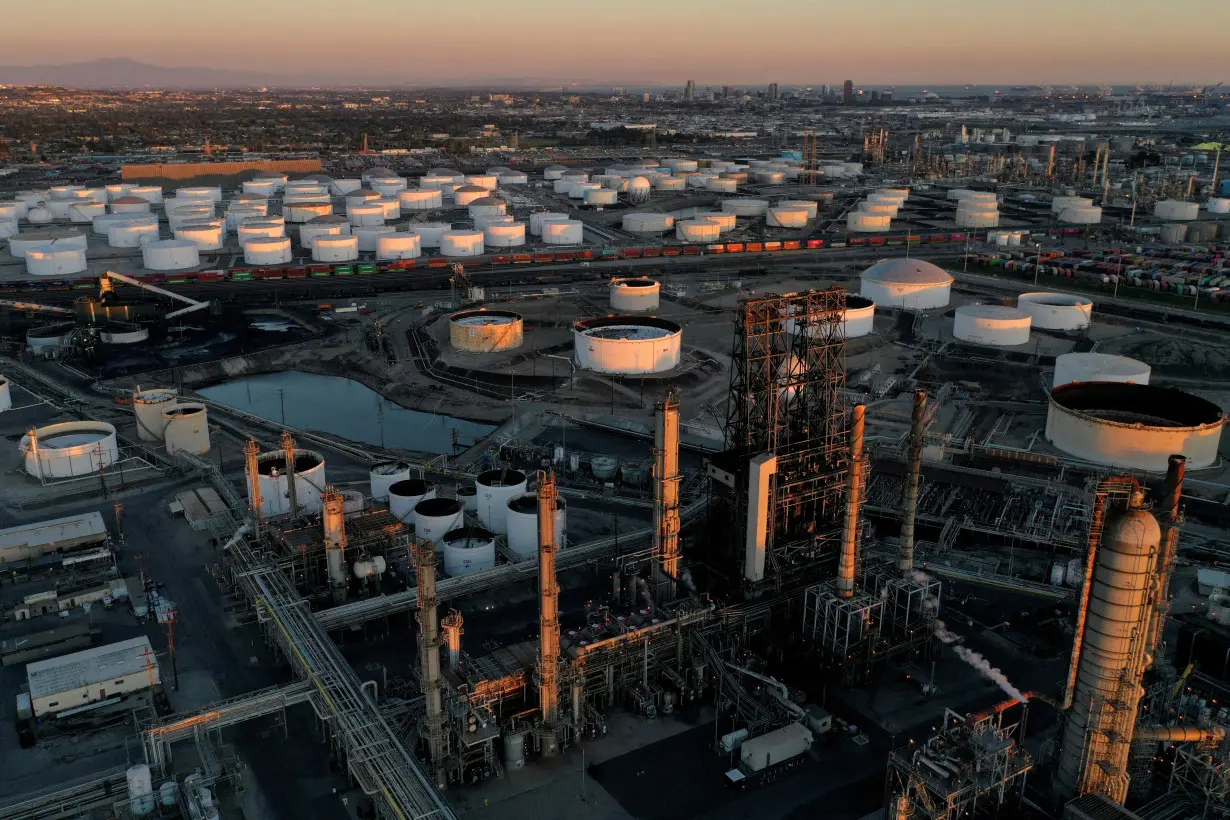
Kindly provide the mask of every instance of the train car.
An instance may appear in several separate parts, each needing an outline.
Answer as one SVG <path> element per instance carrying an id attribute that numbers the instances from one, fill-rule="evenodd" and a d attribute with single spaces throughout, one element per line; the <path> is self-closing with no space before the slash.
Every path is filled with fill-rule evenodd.
<path id="1" fill-rule="evenodd" d="M 765 249 L 764 243 L 749 242 L 745 244 L 745 248 L 746 252 L 751 253 L 763 252 Z"/>
<path id="2" fill-rule="evenodd" d="M 868 244 L 868 238 L 859 236 L 847 236 L 847 244 L 850 246 L 864 246 Z"/>
<path id="3" fill-rule="evenodd" d="M 744 247 L 743 243 L 726 243 L 726 253 L 740 253 L 744 252 Z"/>
<path id="4" fill-rule="evenodd" d="M 147 284 L 161 284 L 165 282 L 167 278 L 167 275 L 162 273 L 151 273 L 147 274 L 144 274 L 134 277 L 136 279 Z"/>
<path id="5" fill-rule="evenodd" d="M 494 266 L 497 265 L 502 265 L 509 264 L 513 258 L 508 255 L 495 255 L 491 257 L 490 264 Z"/>
<path id="6" fill-rule="evenodd" d="M 887 244 L 887 237 L 868 237 L 868 246 L 883 246 Z M 900 244 L 899 240 L 896 244 Z"/>
<path id="7" fill-rule="evenodd" d="M 799 250 L 801 246 L 800 240 L 786 240 L 782 242 L 782 249 L 787 251 L 794 250 Z"/>
<path id="8" fill-rule="evenodd" d="M 594 250 L 583 250 L 576 253 L 576 258 L 580 260 L 594 260 Z"/>
<path id="9" fill-rule="evenodd" d="M 286 268 L 286 278 L 291 279 L 300 279 L 308 277 L 308 268 L 301 266 L 294 267 Z"/>
<path id="10" fill-rule="evenodd" d="M 828 247 L 834 249 L 841 249 L 846 247 L 846 243 L 841 241 L 833 241 L 828 244 Z"/>
<path id="11" fill-rule="evenodd" d="M 782 241 L 768 241 L 763 244 L 763 250 L 766 252 L 774 252 L 782 250 Z"/>
<path id="12" fill-rule="evenodd" d="M 355 266 L 355 273 L 365 275 L 374 274 L 378 272 L 376 265 L 371 263 L 363 263 Z"/>
<path id="13" fill-rule="evenodd" d="M 285 274 L 283 269 L 279 268 L 257 268 L 252 271 L 254 279 L 261 280 L 272 280 L 284 278 Z"/>
<path id="14" fill-rule="evenodd" d="M 806 247 L 809 249 L 819 249 L 825 247 L 825 240 L 821 239 L 810 239 L 806 241 Z"/>
<path id="15" fill-rule="evenodd" d="M 524 253 L 522 254 L 516 254 L 512 255 L 512 264 L 527 264 L 533 262 L 533 255 L 528 253 Z"/>
<path id="16" fill-rule="evenodd" d="M 963 242 L 967 239 L 967 234 L 963 232 L 959 233 L 949 233 L 949 241 L 954 242 Z"/>
<path id="17" fill-rule="evenodd" d="M 437 257 L 429 260 L 428 266 L 432 268 L 443 268 L 448 267 L 448 262 L 446 259 Z"/>
<path id="18" fill-rule="evenodd" d="M 554 255 L 554 262 L 570 262 L 575 260 L 575 252 L 556 252 Z"/>
<path id="19" fill-rule="evenodd" d="M 612 248 L 603 248 L 600 253 L 602 260 L 617 260 L 620 258 L 621 254 L 620 250 Z"/>
<path id="20" fill-rule="evenodd" d="M 73 289 L 87 289 L 92 290 L 98 288 L 98 280 L 94 278 L 89 278 L 85 279 L 76 280 L 73 284 Z"/>
<path id="21" fill-rule="evenodd" d="M 227 272 L 227 279 L 231 281 L 248 281 L 253 278 L 252 271 L 248 269 L 232 269 Z"/>
<path id="22" fill-rule="evenodd" d="M 354 267 L 351 265 L 333 265 L 333 276 L 349 276 L 354 275 Z"/>
<path id="23" fill-rule="evenodd" d="M 638 248 L 624 248 L 623 253 L 624 257 L 630 259 L 642 257 L 642 249 Z"/>
<path id="24" fill-rule="evenodd" d="M 225 277 L 225 271 L 219 270 L 208 270 L 198 273 L 196 279 L 198 283 L 213 283 L 222 281 Z"/>
<path id="25" fill-rule="evenodd" d="M 675 246 L 670 246 L 662 248 L 662 255 L 668 257 L 680 256 L 683 250 L 681 247 Z"/>
<path id="26" fill-rule="evenodd" d="M 195 281 L 195 277 L 190 274 L 176 274 L 168 277 L 165 284 L 174 284 L 179 285 L 186 284 L 190 284 Z"/>
<path id="27" fill-rule="evenodd" d="M 726 244 L 713 244 L 706 247 L 706 251 L 711 254 L 724 254 L 726 251 Z"/>
<path id="28" fill-rule="evenodd" d="M 551 253 L 534 253 L 532 262 L 537 263 L 549 263 L 554 261 L 554 255 Z"/>
<path id="29" fill-rule="evenodd" d="M 701 254 L 701 248 L 698 246 L 685 246 L 682 250 L 682 254 L 686 256 L 693 256 Z"/>

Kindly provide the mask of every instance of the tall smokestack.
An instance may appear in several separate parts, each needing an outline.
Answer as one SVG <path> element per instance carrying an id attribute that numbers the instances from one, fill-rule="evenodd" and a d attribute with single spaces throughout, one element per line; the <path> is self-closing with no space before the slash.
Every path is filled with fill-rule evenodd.
<path id="1" fill-rule="evenodd" d="M 261 496 L 258 463 L 259 447 L 255 439 L 250 438 L 244 449 L 245 461 L 245 469 L 248 485 L 248 492 L 254 536 L 259 539 L 261 534 L 262 512 L 263 501 Z"/>
<path id="2" fill-rule="evenodd" d="M 1163 530 L 1158 563 L 1159 592 L 1149 648 L 1150 657 L 1154 659 L 1163 640 L 1170 607 L 1170 586 L 1172 575 L 1176 568 L 1178 547 L 1183 520 L 1181 502 L 1186 466 L 1186 456 L 1176 454 L 1169 457 L 1167 474 L 1164 482 L 1160 501 L 1156 508 Z"/>
<path id="3" fill-rule="evenodd" d="M 555 565 L 557 546 L 555 542 L 555 518 L 558 495 L 553 473 L 539 470 L 538 479 L 539 584 L 540 588 L 540 652 L 538 661 L 539 701 L 543 721 L 548 730 L 557 728 L 559 692 L 558 673 L 560 649 L 560 639 L 558 613 L 558 588 Z M 554 744 L 544 746 L 544 753 L 554 753 Z"/>
<path id="4" fill-rule="evenodd" d="M 865 405 L 859 404 L 852 408 L 850 439 L 851 449 L 846 488 L 846 508 L 842 543 L 838 571 L 837 588 L 841 597 L 850 599 L 854 595 L 859 529 L 859 516 L 864 478 L 864 455 Z"/>
<path id="5" fill-rule="evenodd" d="M 655 521 L 654 551 L 659 560 L 658 603 L 665 603 L 674 599 L 680 571 L 681 553 L 679 535 L 680 530 L 679 487 L 681 478 L 679 468 L 679 401 L 676 393 L 672 391 L 665 400 L 657 405 L 653 474 L 655 493 L 654 517 Z"/>
<path id="6" fill-rule="evenodd" d="M 897 567 L 903 574 L 912 571 L 914 566 L 914 536 L 925 429 L 925 416 L 927 400 L 927 392 L 919 390 L 914 393 L 909 440 L 909 462 L 903 504 L 903 518 L 899 541 L 899 555 Z"/>
<path id="7" fill-rule="evenodd" d="M 288 493 L 288 512 L 291 519 L 297 517 L 298 508 L 295 466 L 296 460 L 296 443 L 289 431 L 283 431 L 281 438 L 281 445 L 284 455 Z"/>
<path id="8" fill-rule="evenodd" d="M 335 604 L 343 602 L 346 597 L 346 576 L 345 553 L 347 542 L 344 513 L 344 496 L 330 485 L 322 497 L 323 513 L 322 517 L 325 543 L 328 579 Z"/>
<path id="9" fill-rule="evenodd" d="M 428 744 L 429 756 L 437 786 L 442 789 L 447 785 L 445 766 L 444 719 L 441 688 L 440 642 L 436 590 L 436 556 L 432 542 L 420 542 L 412 547 L 417 572 L 420 633 L 419 641 L 421 676 L 421 687 L 426 703 L 426 719 L 421 730 Z"/>

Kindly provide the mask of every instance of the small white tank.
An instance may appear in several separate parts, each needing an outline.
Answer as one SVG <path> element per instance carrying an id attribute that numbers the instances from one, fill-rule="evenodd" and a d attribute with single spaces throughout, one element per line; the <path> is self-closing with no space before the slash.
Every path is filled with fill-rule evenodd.
<path id="1" fill-rule="evenodd" d="M 147 764 L 136 764 L 126 769 L 126 775 L 128 795 L 128 807 L 132 814 L 139 817 L 148 815 L 154 810 L 156 801 L 153 788 L 151 770 Z"/>
<path id="2" fill-rule="evenodd" d="M 443 198 L 440 190 L 424 189 L 401 190 L 397 195 L 402 210 L 417 211 L 443 208 Z"/>
<path id="3" fill-rule="evenodd" d="M 382 224 L 371 226 L 357 226 L 352 228 L 352 235 L 358 238 L 358 251 L 363 252 L 374 252 L 377 247 L 377 242 L 380 237 L 393 235 L 396 231 L 395 227 Z"/>
<path id="4" fill-rule="evenodd" d="M 417 478 L 407 478 L 390 485 L 388 489 L 388 498 L 390 513 L 403 522 L 411 523 L 415 506 L 421 501 L 436 497 L 436 489 L 433 483 Z"/>
<path id="5" fill-rule="evenodd" d="M 543 222 L 542 241 L 547 244 L 563 245 L 580 244 L 583 240 L 583 222 L 569 219 L 558 221 Z"/>
<path id="6" fill-rule="evenodd" d="M 293 254 L 290 237 L 255 237 L 250 239 L 243 245 L 245 263 L 255 265 L 272 265 L 285 264 L 291 262 L 293 258 Z"/>
<path id="7" fill-rule="evenodd" d="M 482 255 L 484 248 L 484 233 L 480 231 L 462 230 L 450 230 L 443 232 L 440 242 L 440 248 L 442 255 L 450 257 L 472 257 Z"/>
<path id="8" fill-rule="evenodd" d="M 510 550 L 523 559 L 538 555 L 539 543 L 538 516 L 538 499 L 536 493 L 526 492 L 510 498 L 507 503 L 507 542 Z M 557 498 L 555 517 L 555 539 L 558 547 L 563 548 L 566 543 L 566 506 L 563 498 Z"/>
<path id="9" fill-rule="evenodd" d="M 403 233 L 390 233 L 376 238 L 376 258 L 381 261 L 419 258 L 421 255 L 421 237 L 415 234 Z"/>
<path id="10" fill-rule="evenodd" d="M 432 497 L 418 502 L 414 507 L 413 516 L 416 537 L 432 543 L 437 552 L 443 552 L 443 539 L 446 534 L 464 525 L 464 502 L 454 498 Z"/>
<path id="11" fill-rule="evenodd" d="M 411 223 L 407 232 L 419 235 L 422 248 L 437 248 L 441 246 L 442 238 L 444 233 L 451 230 L 450 223 L 432 222 L 430 223 Z"/>
<path id="12" fill-rule="evenodd" d="M 478 527 L 463 527 L 446 534 L 443 538 L 443 560 L 445 573 L 454 577 L 470 574 L 495 567 L 495 535 L 488 530 Z"/>
<path id="13" fill-rule="evenodd" d="M 196 403 L 181 403 L 163 412 L 164 427 L 163 436 L 165 440 L 168 455 L 183 451 L 199 455 L 209 452 L 211 446 L 206 405 Z"/>
<path id="14" fill-rule="evenodd" d="M 0 413 L 12 409 L 12 396 L 10 383 L 6 377 L 0 374 Z"/>
<path id="15" fill-rule="evenodd" d="M 373 466 L 369 471 L 370 496 L 377 501 L 387 502 L 389 498 L 389 489 L 392 485 L 411 477 L 411 466 L 405 462 L 388 462 Z"/>
<path id="16" fill-rule="evenodd" d="M 527 480 L 525 474 L 513 469 L 485 471 L 477 477 L 475 483 L 478 495 L 477 517 L 484 526 L 498 534 L 505 534 L 507 530 L 507 503 L 510 498 L 526 491 Z"/>
<path id="17" fill-rule="evenodd" d="M 138 388 L 132 395 L 132 403 L 138 438 L 143 441 L 155 442 L 163 440 L 166 421 L 165 412 L 176 405 L 177 395 L 173 389 L 165 388 L 154 388 L 142 390 Z"/>
<path id="18" fill-rule="evenodd" d="M 317 262 L 344 262 L 358 259 L 358 238 L 354 236 L 319 236 L 314 239 L 311 247 L 313 260 Z"/>
<path id="19" fill-rule="evenodd" d="M 525 244 L 526 224 L 513 222 L 515 223 L 491 224 L 484 229 L 484 244 L 493 248 L 504 248 L 520 246 Z"/>

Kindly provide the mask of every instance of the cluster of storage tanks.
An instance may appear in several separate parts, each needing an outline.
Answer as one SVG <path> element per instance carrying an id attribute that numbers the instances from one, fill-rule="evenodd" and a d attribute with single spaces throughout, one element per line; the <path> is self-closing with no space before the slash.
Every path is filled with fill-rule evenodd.
<path id="1" fill-rule="evenodd" d="M 766 226 L 771 227 L 800 229 L 814 221 L 819 209 L 819 202 L 815 200 L 780 200 L 774 203 L 764 199 L 744 197 L 733 197 L 722 200 L 719 210 L 692 208 L 671 212 L 631 212 L 623 215 L 621 226 L 627 232 L 642 235 L 659 235 L 673 229 L 677 240 L 698 243 L 714 242 L 736 228 L 739 220 L 763 220 Z"/>
<path id="2" fill-rule="evenodd" d="M 847 229 L 852 232 L 879 232 L 888 230 L 893 220 L 908 198 L 908 189 L 896 188 L 880 188 L 870 194 L 858 203 L 847 215 Z"/>
<path id="3" fill-rule="evenodd" d="M 440 496 L 434 483 L 414 475 L 410 464 L 390 463 L 373 466 L 370 475 L 372 499 L 386 502 L 395 517 L 413 527 L 416 537 L 430 542 L 443 559 L 444 572 L 452 576 L 461 576 L 495 567 L 498 540 L 503 540 L 519 561 L 536 557 L 539 547 L 537 495 L 528 491 L 525 473 L 511 469 L 485 471 L 477 476 L 473 486 L 458 487 L 453 497 Z M 566 510 L 562 497 L 557 503 L 555 519 L 556 542 L 562 549 L 566 544 Z"/>
<path id="4" fill-rule="evenodd" d="M 1053 197 L 1051 204 L 1051 212 L 1059 221 L 1068 224 L 1081 225 L 1100 224 L 1102 217 L 1102 208 L 1094 205 L 1092 199 L 1073 195 L 1058 195 Z"/>
<path id="5" fill-rule="evenodd" d="M 181 451 L 199 455 L 207 453 L 211 448 L 207 407 L 202 403 L 181 400 L 174 390 L 166 388 L 138 389 L 131 396 L 138 438 L 142 441 L 154 443 L 164 443 L 169 456 Z"/>
<path id="6" fill-rule="evenodd" d="M 955 223 L 958 227 L 973 228 L 990 228 L 997 227 L 999 223 L 998 200 L 996 193 L 957 188 L 947 191 L 947 199 L 956 203 Z"/>

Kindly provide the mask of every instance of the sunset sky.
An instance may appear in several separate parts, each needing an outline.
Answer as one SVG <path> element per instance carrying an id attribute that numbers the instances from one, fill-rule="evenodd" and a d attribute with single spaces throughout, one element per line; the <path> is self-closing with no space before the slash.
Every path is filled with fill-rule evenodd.
<path id="1" fill-rule="evenodd" d="M 211 0 L 206 4 L 175 0 L 69 0 L 22 2 L 4 2 L 5 36 L 0 65 L 32 65 L 120 57 L 173 66 L 206 66 L 275 72 L 308 82 L 377 80 L 423 83 L 511 78 L 622 84 L 680 84 L 689 77 L 701 84 L 814 84 L 851 78 L 860 84 L 1168 82 L 1210 84 L 1230 77 L 1230 0 L 878 0 L 871 2 L 820 0 L 429 0 Z"/>

